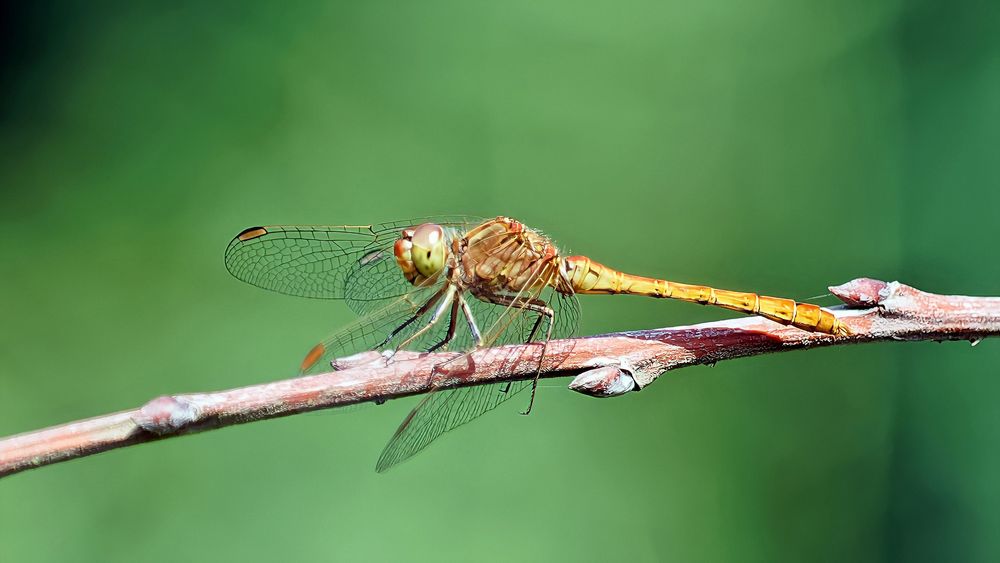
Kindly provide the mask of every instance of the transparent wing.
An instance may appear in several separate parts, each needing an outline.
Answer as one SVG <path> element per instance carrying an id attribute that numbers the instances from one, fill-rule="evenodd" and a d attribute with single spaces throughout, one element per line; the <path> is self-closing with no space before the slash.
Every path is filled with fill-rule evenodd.
<path id="1" fill-rule="evenodd" d="M 411 288 L 410 292 L 333 333 L 311 349 L 301 364 L 300 371 L 304 374 L 316 374 L 330 371 L 332 360 L 367 351 L 395 350 L 399 345 L 427 323 L 434 310 L 433 306 L 421 313 L 421 309 L 442 290 L 444 283 L 439 282 L 418 288 Z M 447 333 L 449 318 L 442 319 L 431 329 L 409 345 L 409 349 L 425 351 L 444 338 Z"/>
<path id="2" fill-rule="evenodd" d="M 300 367 L 300 374 L 314 374 L 330 371 L 332 360 L 367 351 L 396 350 L 400 344 L 429 322 L 436 306 L 420 311 L 445 285 L 442 281 L 413 289 L 405 295 L 338 330 L 314 346 L 305 357 Z M 477 323 L 487 327 L 496 327 L 502 318 L 511 320 L 509 329 L 496 339 L 496 345 L 526 342 L 533 326 L 535 313 L 528 311 L 523 315 L 506 307 L 471 298 L 469 304 Z M 407 350 L 426 351 L 445 340 L 451 323 L 450 309 L 433 327 L 408 345 Z M 464 317 L 459 310 L 454 335 L 448 343 L 441 347 L 440 351 L 468 351 L 474 347 L 473 337 Z M 572 333 L 578 313 L 558 316 L 554 331 L 564 334 Z M 579 309 L 569 308 L 572 313 Z"/>
<path id="3" fill-rule="evenodd" d="M 384 449 L 376 465 L 376 471 L 382 472 L 415 455 L 442 434 L 466 423 L 493 409 L 533 384 L 531 380 L 517 381 L 438 390 L 428 393 L 401 424 Z M 493 346 L 514 343 L 543 340 L 546 334 L 544 317 L 539 328 L 532 333 L 540 314 L 518 306 L 503 307 L 473 299 L 473 314 L 480 319 L 487 319 L 489 328 L 483 335 L 489 334 L 492 340 L 488 344 Z M 563 338 L 571 335 L 578 325 L 580 313 L 579 303 L 574 295 L 566 295 L 547 289 L 529 297 L 543 300 L 554 312 L 552 338 Z M 512 367 L 521 358 L 504 356 L 503 361 Z M 451 362 L 461 362 L 465 358 L 459 358 Z M 498 351 L 494 353 L 510 353 L 505 351 Z"/>
<path id="4" fill-rule="evenodd" d="M 392 248 L 402 229 L 427 222 L 434 222 L 446 227 L 453 233 L 463 232 L 482 220 L 474 217 L 442 216 L 357 226 L 273 226 L 249 228 L 237 235 L 230 243 L 225 252 L 225 265 L 233 276 L 252 285 L 285 294 L 314 298 L 335 299 L 345 298 L 354 310 L 371 310 L 371 303 L 402 295 L 413 289 L 397 269 Z"/>

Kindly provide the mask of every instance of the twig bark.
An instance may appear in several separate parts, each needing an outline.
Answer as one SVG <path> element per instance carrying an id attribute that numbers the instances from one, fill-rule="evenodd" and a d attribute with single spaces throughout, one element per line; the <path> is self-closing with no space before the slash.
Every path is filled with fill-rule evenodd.
<path id="1" fill-rule="evenodd" d="M 400 352 L 388 362 L 374 351 L 335 362 L 336 371 L 219 392 L 162 396 L 135 409 L 0 439 L 0 477 L 38 467 L 126 446 L 243 423 L 369 401 L 378 402 L 444 388 L 533 378 L 542 348 L 538 343 L 485 349 L 469 354 Z M 862 278 L 829 289 L 847 305 L 833 310 L 851 329 L 852 336 L 840 337 L 810 333 L 753 316 L 691 326 L 627 332 L 549 342 L 544 358 L 541 377 L 577 376 L 569 387 L 592 396 L 615 396 L 647 386 L 663 372 L 676 368 L 765 353 L 828 345 L 896 340 L 967 340 L 975 343 L 984 337 L 1000 335 L 1000 297 L 944 296 L 922 292 L 906 285 Z"/>

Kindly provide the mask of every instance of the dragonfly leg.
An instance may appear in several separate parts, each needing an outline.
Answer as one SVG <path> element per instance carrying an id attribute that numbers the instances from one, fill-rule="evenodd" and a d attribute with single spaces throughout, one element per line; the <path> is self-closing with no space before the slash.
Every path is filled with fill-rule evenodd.
<path id="1" fill-rule="evenodd" d="M 528 337 L 527 342 L 531 342 L 534 338 L 540 325 L 542 320 L 546 316 L 543 314 L 537 317 L 531 331 L 530 332 Z"/>
<path id="2" fill-rule="evenodd" d="M 454 338 L 457 326 L 457 322 L 459 313 L 460 301 L 461 297 L 453 301 L 450 314 L 449 327 L 446 335 L 443 340 L 432 346 L 428 350 L 428 352 L 433 352 L 441 348 L 450 342 Z"/>
<path id="3" fill-rule="evenodd" d="M 477 325 L 471 309 L 463 295 L 459 294 L 458 299 L 463 315 L 467 322 L 474 344 L 475 348 L 481 347 L 482 343 L 482 336 L 480 330 Z"/>
<path id="4" fill-rule="evenodd" d="M 373 348 L 377 351 L 385 346 L 394 338 L 408 326 L 422 316 L 436 304 L 446 292 L 448 288 L 444 287 L 430 298 L 407 320 L 396 328 L 380 343 Z"/>
<path id="5" fill-rule="evenodd" d="M 536 312 L 538 316 L 528 338 L 529 344 L 533 339 L 543 318 L 548 322 L 545 338 L 542 343 L 543 347 L 532 384 L 532 390 L 528 408 L 520 414 L 527 415 L 531 412 L 536 394 L 538 381 L 547 349 L 547 344 L 550 339 L 554 324 L 554 312 L 543 300 L 536 298 L 527 298 L 503 295 L 482 295 L 483 298 L 493 303 L 504 306 L 512 306 Z M 509 383 L 506 389 L 509 390 Z"/>
<path id="6" fill-rule="evenodd" d="M 528 408 L 521 414 L 526 415 L 530 414 L 533 407 L 542 366 L 547 350 L 547 344 L 551 338 L 554 322 L 554 313 L 551 308 L 544 306 L 538 311 L 540 315 L 536 321 L 536 324 L 532 331 L 532 337 L 544 315 L 548 320 L 548 325 L 546 329 L 546 335 L 543 344 L 542 352 L 532 384 L 531 395 Z"/>
<path id="7" fill-rule="evenodd" d="M 459 310 L 466 321 L 476 349 L 480 348 L 482 344 L 482 336 L 474 318 L 471 309 L 461 292 L 456 292 L 456 297 L 452 307 L 451 317 L 448 332 L 446 338 L 441 342 L 430 348 L 427 352 L 432 352 L 439 348 L 454 338 Z M 434 366 L 432 371 L 436 371 L 439 366 Z"/>
<path id="8" fill-rule="evenodd" d="M 443 299 L 437 307 L 428 322 L 422 327 L 396 347 L 396 350 L 403 349 L 413 342 L 437 324 L 444 312 L 451 304 L 455 297 L 457 290 L 454 285 L 448 284 L 443 290 L 444 292 Z"/>
<path id="9" fill-rule="evenodd" d="M 545 350 L 543 346 L 543 353 L 539 363 L 538 370 L 536 373 L 536 377 L 533 381 L 533 385 L 531 397 L 528 410 L 521 414 L 526 414 L 530 413 L 531 407 L 533 404 L 538 376 L 540 373 L 541 362 L 544 358 Z M 547 317 L 544 315 L 540 314 L 536 319 L 527 339 L 527 343 L 533 341 L 539 327 L 543 318 Z M 507 382 L 506 386 L 500 391 L 503 393 L 507 393 L 511 386 L 511 382 Z M 546 338 L 546 344 L 548 339 Z"/>
<path id="10" fill-rule="evenodd" d="M 448 332 L 444 340 L 427 350 L 431 353 L 453 339 L 457 326 L 457 318 L 460 310 L 462 315 L 466 320 L 476 349 L 482 345 L 482 336 L 473 316 L 471 309 L 462 293 L 456 291 L 456 296 L 452 306 L 451 317 Z M 438 366 L 434 366 L 432 372 L 436 372 Z"/>

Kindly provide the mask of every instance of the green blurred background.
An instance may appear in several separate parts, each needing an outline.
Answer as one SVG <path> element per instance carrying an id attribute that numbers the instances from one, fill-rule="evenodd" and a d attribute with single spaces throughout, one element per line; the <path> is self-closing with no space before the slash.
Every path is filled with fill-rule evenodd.
<path id="1" fill-rule="evenodd" d="M 858 275 L 901 280 L 937 293 L 1000 294 L 997 242 L 1000 199 L 1000 5 L 993 1 L 701 2 L 378 2 L 332 3 L 213 2 L 42 3 L 4 7 L 0 77 L 0 435 L 133 407 L 158 394 L 228 388 L 290 376 L 309 345 L 353 317 L 345 305 L 270 294 L 229 278 L 221 260 L 225 245 L 242 227 L 275 223 L 365 223 L 438 213 L 508 214 L 544 230 L 566 248 L 637 273 L 805 299 Z M 0 561 L 346 560 L 995 561 L 1000 557 L 1000 410 L 996 408 L 998 342 L 979 345 L 916 343 L 819 350 L 747 359 L 671 373 L 642 393 L 602 402 L 569 392 L 562 381 L 546 381 L 533 416 L 518 416 L 519 400 L 441 439 L 414 460 L 382 476 L 372 471 L 378 452 L 415 399 L 333 415 L 298 416 L 125 449 L 0 480 Z M 633 298 L 583 297 L 582 334 L 689 323 L 726 316 L 698 306 Z"/>

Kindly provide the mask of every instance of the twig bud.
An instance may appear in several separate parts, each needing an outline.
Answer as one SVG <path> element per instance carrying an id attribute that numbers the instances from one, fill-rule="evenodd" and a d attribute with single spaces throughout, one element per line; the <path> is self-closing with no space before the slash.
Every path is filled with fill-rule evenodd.
<path id="1" fill-rule="evenodd" d="M 607 365 L 591 369 L 579 374 L 569 384 L 569 389 L 591 396 L 601 398 L 620 396 L 636 389 L 637 385 L 630 371 L 619 365 Z"/>

